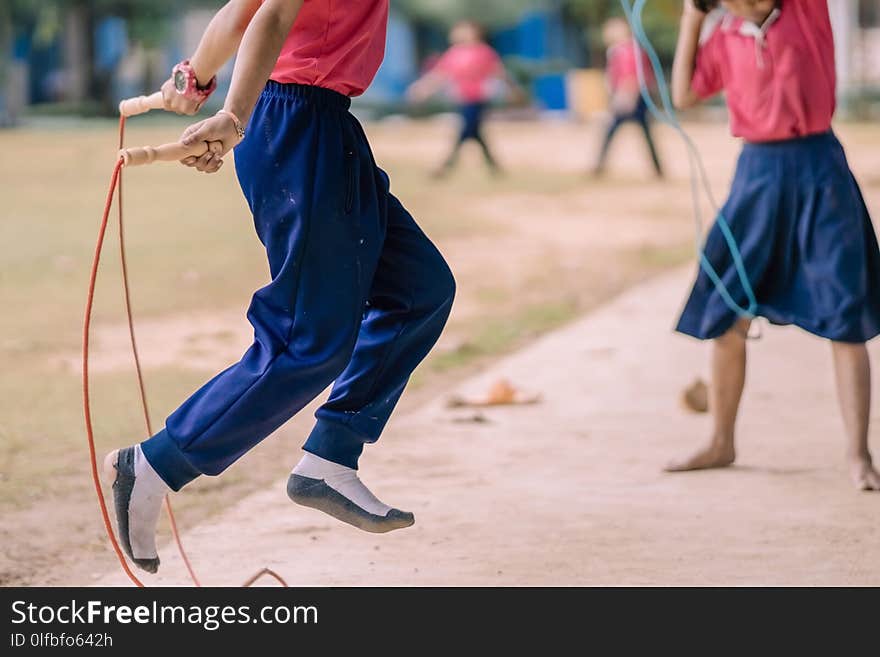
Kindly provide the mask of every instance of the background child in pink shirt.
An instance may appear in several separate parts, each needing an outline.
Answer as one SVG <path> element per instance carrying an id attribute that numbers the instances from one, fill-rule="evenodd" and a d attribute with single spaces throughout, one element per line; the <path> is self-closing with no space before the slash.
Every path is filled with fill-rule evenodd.
<path id="1" fill-rule="evenodd" d="M 445 52 L 428 72 L 410 88 L 410 98 L 420 102 L 442 88 L 448 88 L 458 104 L 462 122 L 461 129 L 451 152 L 436 174 L 440 176 L 444 175 L 455 165 L 462 145 L 469 140 L 475 141 L 480 147 L 491 172 L 498 174 L 499 166 L 486 141 L 482 126 L 488 104 L 498 91 L 499 83 L 506 83 L 511 89 L 518 90 L 517 86 L 508 76 L 500 58 L 494 49 L 485 42 L 482 29 L 475 22 L 463 21 L 456 24 L 450 32 L 451 47 Z"/>
<path id="2" fill-rule="evenodd" d="M 610 105 L 612 120 L 608 126 L 598 160 L 593 172 L 597 176 L 604 173 L 611 144 L 620 127 L 629 122 L 637 123 L 641 128 L 646 140 L 654 169 L 658 177 L 663 177 L 663 170 L 651 131 L 648 107 L 641 93 L 638 71 L 638 61 L 641 57 L 646 84 L 652 89 L 655 83 L 652 69 L 645 53 L 638 48 L 634 41 L 628 23 L 623 19 L 615 18 L 607 21 L 603 28 L 603 39 L 608 50 L 606 68 L 607 82 L 610 94 Z"/>
<path id="3" fill-rule="evenodd" d="M 853 482 L 861 490 L 880 490 L 880 474 L 873 465 L 868 443 L 871 388 L 869 355 L 865 343 L 880 333 L 880 252 L 871 219 L 842 147 L 830 128 L 835 106 L 835 69 L 833 37 L 826 0 L 722 0 L 726 13 L 703 42 L 699 42 L 707 11 L 719 4 L 710 0 L 686 0 L 673 74 L 673 93 L 676 106 L 687 107 L 725 90 L 733 134 L 746 140 L 729 197 L 722 211 L 737 243 L 758 304 L 756 314 L 775 324 L 792 324 L 831 341 L 840 401 L 847 435 L 847 455 Z M 735 461 L 734 428 L 745 379 L 746 337 L 750 322 L 729 308 L 706 273 L 701 269 L 677 327 L 680 332 L 713 342 L 711 407 L 715 426 L 710 445 L 690 458 L 669 466 L 674 471 L 728 466 Z M 707 237 L 704 253 L 740 307 L 749 305 L 727 244 L 717 223 Z"/>

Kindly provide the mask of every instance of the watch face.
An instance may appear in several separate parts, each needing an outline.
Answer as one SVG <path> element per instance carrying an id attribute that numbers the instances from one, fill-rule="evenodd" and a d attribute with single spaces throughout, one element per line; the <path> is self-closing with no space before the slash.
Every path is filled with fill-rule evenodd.
<path id="1" fill-rule="evenodd" d="M 174 82 L 176 90 L 181 93 L 185 92 L 187 87 L 187 76 L 183 71 L 179 70 L 174 73 Z"/>

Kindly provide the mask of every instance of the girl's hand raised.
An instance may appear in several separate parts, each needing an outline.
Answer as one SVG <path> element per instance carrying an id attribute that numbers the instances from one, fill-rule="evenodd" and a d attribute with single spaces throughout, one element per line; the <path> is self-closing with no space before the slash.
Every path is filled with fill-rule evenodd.
<path id="1" fill-rule="evenodd" d="M 719 3 L 715 0 L 685 0 L 684 5 L 684 14 L 693 13 L 704 15 L 716 8 Z"/>

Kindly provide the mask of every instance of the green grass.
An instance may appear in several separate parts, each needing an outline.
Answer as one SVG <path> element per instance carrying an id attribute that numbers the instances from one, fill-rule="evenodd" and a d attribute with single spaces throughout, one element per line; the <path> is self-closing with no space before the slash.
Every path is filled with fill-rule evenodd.
<path id="1" fill-rule="evenodd" d="M 578 315 L 578 305 L 574 299 L 530 305 L 520 309 L 512 316 L 496 317 L 480 320 L 472 330 L 472 337 L 449 352 L 439 353 L 428 362 L 434 371 L 443 372 L 456 369 L 473 364 L 476 360 L 508 353 L 528 340 L 564 324 Z"/>
<path id="2" fill-rule="evenodd" d="M 667 247 L 642 246 L 635 255 L 636 259 L 643 265 L 655 269 L 661 269 L 681 265 L 689 261 L 694 259 L 695 245 L 691 244 L 681 244 Z"/>

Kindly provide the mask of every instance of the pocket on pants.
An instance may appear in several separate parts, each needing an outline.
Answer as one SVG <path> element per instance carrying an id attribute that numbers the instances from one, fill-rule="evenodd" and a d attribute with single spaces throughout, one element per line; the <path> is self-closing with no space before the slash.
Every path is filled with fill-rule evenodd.
<path id="1" fill-rule="evenodd" d="M 349 214 L 352 212 L 354 203 L 356 180 L 356 172 L 357 158 L 353 147 L 346 146 L 345 151 L 345 185 L 344 208 L 344 213 Z"/>

